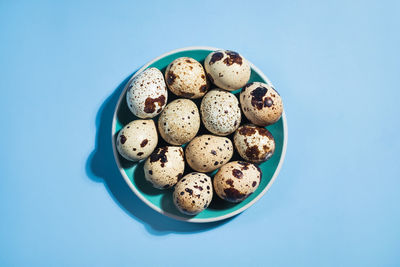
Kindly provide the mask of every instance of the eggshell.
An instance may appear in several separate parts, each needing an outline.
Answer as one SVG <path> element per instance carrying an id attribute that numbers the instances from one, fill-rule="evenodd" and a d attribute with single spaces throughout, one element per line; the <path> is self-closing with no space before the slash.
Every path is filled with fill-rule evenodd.
<path id="1" fill-rule="evenodd" d="M 202 121 L 205 127 L 212 133 L 219 135 L 224 136 L 228 135 L 232 133 L 239 127 L 241 120 L 241 113 L 238 100 L 235 95 L 229 92 L 219 89 L 215 89 L 210 91 L 206 94 L 202 100 L 200 108 Z"/>
<path id="2" fill-rule="evenodd" d="M 251 69 L 249 64 L 246 59 L 236 52 L 227 50 L 218 50 L 210 53 L 206 58 L 204 64 L 205 69 L 208 77 L 210 81 L 220 88 L 230 91 L 233 91 L 239 89 L 245 85 L 250 79 Z"/>
<path id="3" fill-rule="evenodd" d="M 126 97 L 128 106 L 132 113 L 136 116 L 140 118 L 152 118 L 158 115 L 162 111 L 165 106 L 167 102 L 167 91 L 164 79 L 162 73 L 158 69 L 154 68 L 148 68 L 136 76 L 131 82 L 128 86 Z"/>
<path id="4" fill-rule="evenodd" d="M 235 203 L 243 201 L 245 199 L 257 189 L 261 181 L 262 173 L 260 169 L 255 165 L 247 162 L 239 161 L 234 161 L 228 163 L 220 168 L 220 169 L 214 177 L 213 183 L 216 194 L 221 198 L 227 201 Z"/>
<path id="5" fill-rule="evenodd" d="M 157 145 L 158 141 L 158 137 L 155 125 L 153 120 L 134 120 L 121 129 L 118 134 L 116 141 L 116 146 L 118 151 L 125 159 L 133 161 L 138 161 L 147 158 L 153 151 Z"/>
<path id="6" fill-rule="evenodd" d="M 176 95 L 181 97 L 194 99 L 202 97 L 207 91 L 209 86 L 207 80 L 205 72 L 203 66 L 199 62 L 192 58 L 186 57 L 182 57 L 177 59 L 176 59 L 169 64 L 165 72 L 165 79 L 167 82 L 168 88 Z"/>
<path id="7" fill-rule="evenodd" d="M 210 172 L 220 167 L 231 159 L 233 154 L 233 146 L 231 140 L 225 137 L 222 137 L 210 135 L 203 135 L 194 138 L 186 147 L 186 160 L 190 167 L 195 170 L 201 172 Z"/>
<path id="8" fill-rule="evenodd" d="M 211 178 L 203 173 L 199 173 L 193 172 L 185 176 L 176 184 L 173 195 L 173 201 L 178 210 L 183 213 L 189 215 L 194 215 L 199 213 L 208 207 L 211 201 L 213 196 L 213 192 Z"/>
<path id="9" fill-rule="evenodd" d="M 272 135 L 267 129 L 253 125 L 244 125 L 239 127 L 234 136 L 234 144 L 236 149 L 242 158 L 253 163 L 258 163 L 266 161 L 271 158 L 275 150 L 275 143 L 274 139 Z"/>
<path id="10" fill-rule="evenodd" d="M 160 116 L 158 122 L 158 127 L 160 134 L 165 141 L 173 145 L 181 145 L 186 143 L 193 139 L 196 135 L 199 129 L 200 125 L 200 117 L 198 109 L 194 102 L 188 99 L 176 99 L 168 104 Z"/>
<path id="11" fill-rule="evenodd" d="M 146 180 L 153 184 L 154 187 L 160 189 L 165 189 L 174 186 L 183 175 L 185 165 L 183 149 L 181 147 L 167 146 L 166 147 L 158 148 L 152 153 L 146 161 L 144 165 L 144 172 Z"/>
<path id="12" fill-rule="evenodd" d="M 283 110 L 283 105 L 282 100 L 278 92 L 274 88 L 269 85 L 265 83 L 258 82 L 254 82 L 245 86 L 242 90 L 240 94 L 240 102 L 244 115 L 253 123 L 259 126 L 266 126 L 274 123 L 278 121 L 281 117 Z"/>

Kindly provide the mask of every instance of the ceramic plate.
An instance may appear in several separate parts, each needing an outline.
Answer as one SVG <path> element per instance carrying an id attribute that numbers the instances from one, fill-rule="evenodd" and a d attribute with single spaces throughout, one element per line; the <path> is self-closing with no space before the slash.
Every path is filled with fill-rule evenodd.
<path id="1" fill-rule="evenodd" d="M 161 214 L 180 220 L 197 223 L 210 222 L 226 219 L 239 213 L 247 209 L 264 195 L 278 175 L 285 156 L 287 141 L 287 132 L 286 117 L 284 111 L 280 120 L 276 123 L 266 128 L 273 134 L 276 144 L 275 154 L 266 162 L 259 165 L 263 173 L 261 182 L 256 191 L 241 203 L 234 204 L 226 202 L 220 199 L 214 193 L 214 197 L 210 205 L 207 209 L 195 216 L 186 216 L 178 211 L 175 207 L 172 200 L 172 195 L 173 189 L 163 190 L 159 190 L 152 187 L 152 185 L 145 180 L 143 169 L 143 162 L 135 163 L 130 162 L 124 159 L 118 154 L 115 144 L 116 138 L 118 131 L 131 121 L 137 119 L 129 110 L 126 103 L 126 93 L 127 87 L 125 87 L 120 97 L 115 110 L 112 127 L 112 140 L 114 155 L 116 162 L 121 173 L 126 182 L 135 194 L 146 204 Z M 175 59 L 181 57 L 191 57 L 202 63 L 208 54 L 212 51 L 217 50 L 217 48 L 207 47 L 189 47 L 172 51 L 162 55 L 146 64 L 136 72 L 130 80 L 134 78 L 136 74 L 150 67 L 155 67 L 164 72 L 169 63 Z M 271 84 L 267 77 L 256 67 L 250 63 L 251 69 L 251 75 L 249 83 L 257 81 Z M 175 97 L 169 92 L 168 99 L 168 103 Z M 232 160 L 240 160 L 239 156 L 235 154 Z M 239 90 L 232 92 L 238 96 Z M 201 100 L 194 101 L 199 104 Z M 160 142 L 164 142 L 159 136 Z M 280 94 L 284 96 L 284 92 Z"/>

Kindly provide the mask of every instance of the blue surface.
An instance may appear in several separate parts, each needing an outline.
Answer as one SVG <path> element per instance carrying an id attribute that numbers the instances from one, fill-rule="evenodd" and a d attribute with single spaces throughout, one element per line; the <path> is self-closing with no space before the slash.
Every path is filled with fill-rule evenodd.
<path id="1" fill-rule="evenodd" d="M 399 1 L 311 1 L 231 2 L 194 1 L 190 3 L 140 1 L 113 2 L 83 1 L 0 1 L 0 119 L 2 127 L 0 142 L 0 266 L 176 266 L 180 264 L 238 266 L 400 266 L 400 175 L 399 152 L 400 108 L 399 72 L 400 66 Z M 123 83 L 141 65 L 167 51 L 191 45 L 206 45 L 232 49 L 240 52 L 267 74 L 283 97 L 288 118 L 289 136 L 287 156 L 281 173 L 269 192 L 249 210 L 225 222 L 208 225 L 187 224 L 163 217 L 148 208 L 130 192 L 116 169 L 108 142 L 112 112 Z"/>

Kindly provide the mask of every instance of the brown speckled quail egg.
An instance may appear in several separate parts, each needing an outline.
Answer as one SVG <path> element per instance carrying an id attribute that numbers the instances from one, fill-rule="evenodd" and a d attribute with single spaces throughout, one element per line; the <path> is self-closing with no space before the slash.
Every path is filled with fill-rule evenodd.
<path id="1" fill-rule="evenodd" d="M 258 163 L 263 162 L 271 158 L 275 150 L 275 143 L 274 139 L 272 135 L 267 129 L 255 126 L 256 125 L 243 125 L 236 130 L 234 137 L 234 144 L 238 152 L 242 158 L 253 163 Z"/>
<path id="2" fill-rule="evenodd" d="M 158 115 L 162 111 L 165 106 L 167 102 L 167 91 L 163 75 L 158 69 L 154 68 L 149 68 L 137 75 L 131 82 L 128 86 L 128 90 L 126 96 L 128 106 L 132 113 L 136 116 L 143 119 L 148 118 L 152 118 Z"/>
<path id="3" fill-rule="evenodd" d="M 158 122 L 158 127 L 160 134 L 165 141 L 173 145 L 181 145 L 186 143 L 193 139 L 196 135 L 199 129 L 200 125 L 200 117 L 198 109 L 194 102 L 188 99 L 176 99 L 168 104 L 160 116 Z"/>
<path id="4" fill-rule="evenodd" d="M 239 126 L 241 121 L 241 113 L 238 100 L 235 95 L 229 92 L 218 89 L 215 89 L 210 91 L 206 94 L 202 100 L 200 108 L 201 115 L 202 121 L 205 127 L 211 132 L 217 135 L 225 136 L 230 134 L 234 132 Z"/>
<path id="5" fill-rule="evenodd" d="M 251 71 L 249 64 L 246 59 L 237 53 L 232 51 L 226 50 L 218 50 L 211 53 L 207 56 L 205 60 L 204 65 L 207 75 L 211 82 L 220 88 L 230 91 L 233 91 L 241 88 L 248 82 L 250 77 Z"/>
<path id="6" fill-rule="evenodd" d="M 190 215 L 194 215 L 199 213 L 208 207 L 211 201 L 213 196 L 213 192 L 211 178 L 205 174 L 193 172 L 188 174 L 181 179 L 175 186 L 173 194 L 173 201 L 178 210 L 185 214 Z"/>
<path id="7" fill-rule="evenodd" d="M 219 197 L 230 202 L 236 203 L 244 200 L 257 189 L 261 181 L 262 173 L 260 169 L 255 165 L 247 162 L 239 161 L 233 161 L 221 167 L 220 169 L 214 177 L 213 183 L 215 192 Z"/>
<path id="8" fill-rule="evenodd" d="M 260 126 L 266 126 L 274 123 L 278 121 L 282 115 L 283 109 L 282 99 L 278 93 L 274 88 L 267 84 L 258 82 L 250 83 L 243 88 L 240 94 L 240 101 L 243 112 L 246 117 L 253 123 Z"/>
<path id="9" fill-rule="evenodd" d="M 166 147 L 158 148 L 154 151 L 146 161 L 144 165 L 144 172 L 146 180 L 152 183 L 154 187 L 160 189 L 164 189 L 169 188 L 175 185 L 182 176 L 184 171 L 184 166 L 185 166 L 183 149 L 181 147 L 167 146 Z"/>
<path id="10" fill-rule="evenodd" d="M 118 151 L 122 156 L 128 160 L 134 161 L 138 161 L 147 158 L 154 150 L 158 142 L 158 137 L 156 128 L 155 124 L 153 120 L 134 120 L 121 129 L 118 134 L 116 141 L 116 146 Z"/>
<path id="11" fill-rule="evenodd" d="M 210 135 L 203 135 L 194 138 L 186 147 L 186 160 L 190 167 L 195 170 L 201 172 L 210 172 L 218 168 L 229 161 L 232 157 L 233 153 L 233 146 L 231 140 L 225 137 L 222 137 Z"/>
<path id="12" fill-rule="evenodd" d="M 181 97 L 194 99 L 202 97 L 207 91 L 209 86 L 207 80 L 205 72 L 203 66 L 199 62 L 192 58 L 186 57 L 181 57 L 171 62 L 168 66 L 165 73 L 165 79 L 167 82 L 168 88 L 176 95 Z"/>

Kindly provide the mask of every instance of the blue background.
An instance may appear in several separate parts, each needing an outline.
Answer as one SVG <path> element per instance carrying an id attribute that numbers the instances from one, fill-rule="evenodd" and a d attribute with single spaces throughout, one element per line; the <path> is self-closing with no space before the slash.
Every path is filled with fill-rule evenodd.
<path id="1" fill-rule="evenodd" d="M 400 266 L 400 189 L 399 134 L 400 127 L 399 90 L 400 5 L 398 1 L 231 1 L 227 2 L 199 1 L 184 2 L 170 1 L 111 2 L 91 1 L 4 1 L 0 2 L 0 119 L 1 123 L 0 158 L 0 266 L 15 266 L 174 266 L 181 264 L 235 266 Z M 207 225 L 187 224 L 163 217 L 144 205 L 125 185 L 115 166 L 110 147 L 105 145 L 114 107 L 124 81 L 143 64 L 169 50 L 194 45 L 206 45 L 237 50 L 267 74 L 283 97 L 288 120 L 289 134 L 287 156 L 280 174 L 268 193 L 250 209 L 228 221 Z"/>

